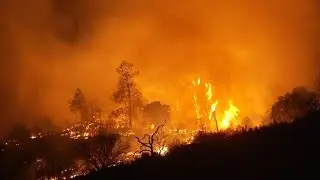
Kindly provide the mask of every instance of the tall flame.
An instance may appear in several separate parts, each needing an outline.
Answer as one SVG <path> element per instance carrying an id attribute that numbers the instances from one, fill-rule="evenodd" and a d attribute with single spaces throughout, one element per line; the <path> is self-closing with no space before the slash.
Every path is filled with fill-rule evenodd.
<path id="1" fill-rule="evenodd" d="M 220 128 L 222 129 L 226 129 L 230 127 L 233 119 L 234 121 L 236 117 L 237 117 L 240 110 L 232 104 L 232 101 L 229 101 L 229 109 L 224 111 L 224 117 L 221 123 L 220 124 Z M 236 123 L 235 121 L 235 125 L 237 125 Z"/>
<path id="2" fill-rule="evenodd" d="M 201 120 L 200 119 L 204 118 L 208 121 L 206 125 L 210 127 L 211 131 L 213 127 L 216 127 L 216 129 L 220 128 L 222 130 L 229 128 L 232 125 L 230 124 L 237 125 L 236 118 L 238 115 L 240 110 L 235 106 L 232 103 L 232 101 L 229 101 L 229 107 L 228 109 L 224 111 L 224 115 L 220 122 L 219 120 L 218 122 L 216 115 L 215 117 L 218 104 L 218 100 L 214 100 L 213 95 L 212 89 L 212 85 L 209 81 L 204 83 L 205 91 L 206 103 L 204 104 L 200 104 L 199 100 L 199 96 L 195 95 L 193 97 L 193 102 L 196 114 L 196 117 L 199 122 Z M 196 80 L 192 81 L 193 84 L 195 88 L 197 88 L 201 86 L 201 80 L 199 76 Z M 215 120 L 215 126 L 214 124 L 213 126 L 214 122 Z"/>
<path id="3" fill-rule="evenodd" d="M 199 119 L 203 116 L 201 115 L 200 111 L 200 107 L 197 100 L 198 98 L 195 96 L 193 96 L 194 102 L 193 101 L 196 113 L 196 118 Z"/>
<path id="4" fill-rule="evenodd" d="M 211 83 L 205 83 L 205 86 L 207 90 L 206 91 L 206 95 L 208 100 L 211 100 L 212 98 L 212 87 Z"/>

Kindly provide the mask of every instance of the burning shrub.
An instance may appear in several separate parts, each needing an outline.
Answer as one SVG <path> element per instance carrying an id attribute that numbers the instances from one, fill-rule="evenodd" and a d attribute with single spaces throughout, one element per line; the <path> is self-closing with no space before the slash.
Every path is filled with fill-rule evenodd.
<path id="1" fill-rule="evenodd" d="M 165 123 L 156 128 L 156 129 L 152 135 L 145 134 L 142 138 L 136 137 L 137 140 L 141 146 L 140 147 L 139 153 L 145 155 L 143 154 L 147 154 L 151 156 L 158 155 L 158 154 L 162 155 L 168 152 L 168 147 L 164 145 L 164 138 L 166 137 L 163 130 Z"/>
<path id="2" fill-rule="evenodd" d="M 122 141 L 121 142 L 121 137 L 117 134 L 107 134 L 103 133 L 105 134 L 100 134 L 89 139 L 82 143 L 80 147 L 80 150 L 85 157 L 86 163 L 90 170 L 91 169 L 98 170 L 115 164 L 120 160 L 120 156 L 124 153 L 126 152 L 129 147 L 129 145 L 128 145 Z"/>

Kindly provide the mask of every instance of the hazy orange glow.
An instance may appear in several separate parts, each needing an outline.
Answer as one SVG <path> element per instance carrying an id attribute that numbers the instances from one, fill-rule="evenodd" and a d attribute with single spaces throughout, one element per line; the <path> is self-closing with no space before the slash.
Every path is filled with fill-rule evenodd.
<path id="1" fill-rule="evenodd" d="M 44 115 L 52 118 L 55 125 L 64 126 L 67 122 L 71 122 L 76 118 L 69 112 L 67 102 L 79 86 L 89 98 L 97 98 L 104 104 L 105 118 L 115 106 L 110 97 L 115 88 L 116 76 L 115 68 L 124 60 L 132 62 L 141 73 L 138 81 L 146 101 L 159 100 L 174 107 L 179 103 L 180 113 L 187 117 L 194 117 L 194 105 L 201 99 L 185 92 L 190 90 L 181 83 L 189 84 L 197 76 L 211 81 L 207 85 L 207 96 L 210 106 L 205 118 L 214 119 L 214 110 L 218 119 L 227 125 L 230 120 L 222 120 L 223 115 L 230 118 L 238 113 L 231 107 L 230 112 L 224 113 L 229 107 L 229 99 L 241 111 L 241 115 L 250 115 L 258 124 L 260 115 L 264 113 L 277 96 L 299 85 L 311 85 L 318 66 L 319 49 L 317 45 L 319 34 L 319 12 L 317 0 L 245 0 L 241 1 L 209 0 L 196 1 L 192 0 L 131 0 L 109 1 L 104 0 L 86 1 L 59 1 L 43 0 L 23 1 L 4 0 L 0 6 L 1 42 L 0 47 L 1 88 L 0 115 L 2 131 L 15 122 L 23 122 L 27 124 L 42 124 Z M 180 124 L 187 124 L 193 121 L 177 118 Z M 202 84 L 201 80 L 195 80 L 195 85 Z M 200 119 L 201 107 L 198 113 Z"/>
<path id="2" fill-rule="evenodd" d="M 111 97 L 116 88 L 117 75 L 116 70 L 121 61 L 127 61 L 133 64 L 140 73 L 136 80 L 142 92 L 143 102 L 159 101 L 172 107 L 170 117 L 164 127 L 164 134 L 169 136 L 155 147 L 153 151 L 163 156 L 170 151 L 170 144 L 173 139 L 188 144 L 193 142 L 197 133 L 202 130 L 211 132 L 232 130 L 246 125 L 241 121 L 247 116 L 252 120 L 253 127 L 259 125 L 263 115 L 277 97 L 297 86 L 305 86 L 313 88 L 315 77 L 319 72 L 320 46 L 320 8 L 319 0 L 154 0 L 32 0 L 1 0 L 0 7 L 0 140 L 17 122 L 32 127 L 36 125 L 47 128 L 57 126 L 62 129 L 61 135 L 76 139 L 88 139 L 98 133 L 100 127 L 94 126 L 95 122 L 89 122 L 80 128 L 73 124 L 78 118 L 68 110 L 68 102 L 73 96 L 76 88 L 80 88 L 88 99 L 97 100 L 102 104 L 103 113 L 100 119 L 92 118 L 96 121 L 106 123 L 110 112 L 117 108 Z M 145 134 L 152 134 L 159 126 L 155 122 L 141 123 L 143 118 L 134 119 L 135 128 L 125 131 L 121 122 L 125 122 L 126 116 L 122 114 L 117 119 L 115 126 L 122 138 L 127 139 Z M 132 141 L 130 151 L 121 155 L 123 161 L 131 161 L 142 154 L 136 152 L 140 147 L 136 141 Z M 29 140 L 46 137 L 46 133 L 33 133 Z M 18 141 L 13 140 L 8 142 L 21 146 Z M 81 175 L 77 173 L 69 177 Z M 71 167 L 70 171 L 77 171 Z"/>

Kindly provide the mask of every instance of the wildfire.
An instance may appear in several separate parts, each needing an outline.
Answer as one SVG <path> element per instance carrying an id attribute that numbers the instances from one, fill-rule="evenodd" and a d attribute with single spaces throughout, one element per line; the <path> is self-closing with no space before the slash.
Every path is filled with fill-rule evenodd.
<path id="1" fill-rule="evenodd" d="M 194 105 L 196 113 L 196 118 L 198 119 L 202 118 L 202 114 L 200 112 L 200 106 L 198 104 L 198 100 L 197 102 L 198 98 L 195 96 L 193 96 L 194 101 Z"/>
<path id="2" fill-rule="evenodd" d="M 158 154 L 162 156 L 166 155 L 168 153 L 169 149 L 168 147 L 164 145 L 165 146 L 160 147 L 157 151 Z"/>
<path id="3" fill-rule="evenodd" d="M 197 80 L 192 81 L 192 83 L 195 89 L 195 95 L 193 95 L 193 103 L 198 124 L 199 128 L 202 129 L 204 128 L 213 131 L 215 128 L 217 132 L 220 128 L 220 130 L 224 130 L 230 128 L 232 123 L 233 126 L 237 126 L 240 125 L 237 121 L 237 116 L 239 115 L 239 111 L 240 111 L 236 106 L 232 104 L 232 101 L 229 101 L 229 107 L 228 109 L 224 111 L 224 115 L 222 119 L 217 119 L 216 114 L 217 107 L 219 103 L 217 99 L 214 99 L 213 92 L 212 84 L 209 82 L 203 82 L 204 86 L 202 86 L 201 82 L 202 82 L 200 77 L 198 77 Z M 205 99 L 204 102 L 200 102 L 200 95 L 202 95 L 203 94 L 197 95 L 201 92 L 201 88 L 205 89 L 204 95 Z"/>
<path id="4" fill-rule="evenodd" d="M 239 109 L 233 105 L 231 101 L 229 101 L 229 109 L 225 111 L 224 112 L 224 117 L 221 123 L 220 124 L 220 128 L 222 129 L 226 129 L 230 127 L 231 127 L 232 120 L 236 120 L 234 119 L 238 116 Z M 238 121 L 236 121 L 234 122 L 234 126 L 240 125 L 236 122 Z"/>
<path id="5" fill-rule="evenodd" d="M 237 118 L 239 114 L 240 110 L 233 104 L 231 100 L 229 102 L 229 107 L 224 110 L 218 106 L 220 103 L 214 93 L 214 87 L 212 83 L 208 81 L 204 81 L 199 76 L 196 80 L 192 81 L 193 92 L 192 101 L 198 125 L 197 129 L 177 129 L 177 127 L 169 127 L 166 131 L 164 136 L 169 135 L 182 143 L 191 144 L 194 140 L 196 134 L 200 131 L 207 130 L 213 132 L 213 131 L 217 132 L 220 130 L 225 130 L 231 128 L 235 128 L 241 125 Z M 99 134 L 100 130 L 107 127 L 107 124 L 102 124 L 99 118 L 94 118 L 94 122 L 82 122 L 69 127 L 58 134 L 74 139 L 80 139 L 84 140 Z M 69 179 L 86 173 L 84 173 L 79 171 L 79 169 L 72 167 L 61 172 L 59 177 L 63 177 L 63 179 Z M 170 150 L 168 144 L 169 140 L 166 144 L 162 143 L 154 147 L 153 151 L 164 157 Z M 121 162 L 131 162 L 142 155 L 134 152 L 127 152 L 122 155 Z M 114 129 L 124 128 L 125 114 L 120 114 L 116 119 Z M 123 137 L 129 137 L 135 136 L 134 128 L 130 130 L 116 132 Z M 28 137 L 31 139 L 41 138 L 51 134 L 39 133 Z M 154 131 L 158 127 L 154 124 L 148 124 L 143 128 Z M 179 101 L 177 99 L 175 110 L 180 111 L 181 109 Z M 217 110 L 223 112 L 222 117 L 217 117 Z M 17 146 L 19 146 L 19 142 L 11 141 Z M 49 179 L 58 179 L 58 177 L 46 178 Z M 40 159 L 36 161 L 40 164 Z M 8 145 L 9 141 L 5 144 Z M 116 163 L 111 166 L 117 165 Z"/>

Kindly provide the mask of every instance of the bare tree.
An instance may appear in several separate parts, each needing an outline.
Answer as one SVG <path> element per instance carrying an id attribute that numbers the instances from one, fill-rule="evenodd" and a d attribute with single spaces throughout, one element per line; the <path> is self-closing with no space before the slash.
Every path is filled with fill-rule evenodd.
<path id="1" fill-rule="evenodd" d="M 139 72 L 135 70 L 133 64 L 131 64 L 125 61 L 123 61 L 120 65 L 116 70 L 116 71 L 119 75 L 119 77 L 117 85 L 117 91 L 113 93 L 113 98 L 116 103 L 124 105 L 128 110 L 127 112 L 128 120 L 128 124 L 129 128 L 132 128 L 132 116 L 133 116 L 136 109 L 140 104 L 141 106 L 141 93 L 138 89 L 136 83 L 133 78 L 139 74 Z"/>
<path id="2" fill-rule="evenodd" d="M 103 134 L 105 135 L 100 135 L 93 137 L 90 139 L 86 141 L 81 145 L 80 150 L 86 158 L 86 161 L 89 167 L 95 170 L 98 170 L 102 168 L 107 167 L 116 163 L 120 160 L 121 155 L 127 151 L 129 147 L 130 146 L 122 141 L 121 142 L 120 136 L 116 134 Z"/>
<path id="3" fill-rule="evenodd" d="M 142 154 L 146 153 L 152 156 L 153 156 L 158 154 L 157 150 L 160 150 L 160 152 L 162 147 L 163 149 L 164 142 L 163 142 L 166 136 L 163 130 L 163 126 L 164 128 L 166 121 L 165 123 L 157 127 L 156 129 L 151 135 L 145 134 L 142 138 L 136 137 L 137 140 L 140 145 L 140 150 L 136 152 Z"/>

